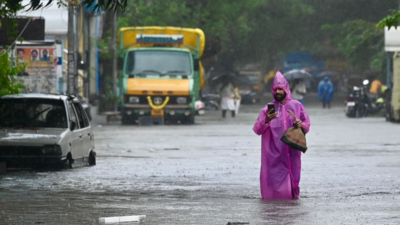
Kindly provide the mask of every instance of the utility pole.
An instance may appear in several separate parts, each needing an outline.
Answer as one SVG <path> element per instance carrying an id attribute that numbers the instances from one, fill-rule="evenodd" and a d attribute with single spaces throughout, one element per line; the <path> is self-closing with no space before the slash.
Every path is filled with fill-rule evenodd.
<path id="1" fill-rule="evenodd" d="M 73 55 L 73 15 L 74 17 L 73 11 L 73 7 L 71 3 L 69 3 L 68 8 L 68 60 L 67 85 L 67 93 L 70 94 L 72 90 L 71 87 L 71 77 L 73 77 L 74 62 Z"/>
<path id="2" fill-rule="evenodd" d="M 90 93 L 91 94 L 90 88 L 91 84 L 91 68 L 90 70 L 91 62 L 91 39 L 90 41 L 91 35 L 90 37 L 91 31 L 90 27 L 91 25 L 91 15 L 90 13 L 86 13 L 85 17 L 86 23 L 86 32 L 85 49 L 86 57 L 85 59 L 87 75 L 86 76 L 86 97 L 89 99 L 91 99 Z"/>
<path id="3" fill-rule="evenodd" d="M 113 54 L 113 94 L 116 95 L 117 93 L 117 72 L 118 68 L 117 67 L 117 34 L 117 11 L 114 11 L 113 20 L 113 36 L 112 40 Z M 114 111 L 116 111 L 116 105 L 114 105 Z"/>
<path id="4" fill-rule="evenodd" d="M 67 92 L 69 94 L 78 92 L 77 91 L 77 50 L 78 46 L 77 29 L 77 21 L 78 23 L 77 17 L 77 13 L 76 6 L 75 6 L 71 3 L 69 3 L 68 10 L 68 59 Z"/>
<path id="5" fill-rule="evenodd" d="M 78 12 L 79 6 L 75 6 L 74 9 L 74 53 L 73 51 L 74 55 L 74 81 L 73 86 L 74 84 L 74 88 L 73 90 L 75 94 L 77 94 L 79 93 L 78 84 L 78 49 L 79 43 L 78 45 L 79 40 L 78 33 Z"/>

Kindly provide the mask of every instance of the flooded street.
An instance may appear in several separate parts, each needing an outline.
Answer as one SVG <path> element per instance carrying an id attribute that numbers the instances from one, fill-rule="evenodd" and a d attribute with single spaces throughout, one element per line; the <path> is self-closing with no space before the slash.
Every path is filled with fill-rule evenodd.
<path id="1" fill-rule="evenodd" d="M 110 218 L 141 218 L 124 224 L 208 225 L 281 224 L 306 225 L 369 224 L 400 225 L 400 58 L 399 0 L 303 0 L 283 1 L 261 0 L 248 1 L 120 0 L 0 0 L 0 225 L 64 225 L 99 224 Z M 294 150 L 309 147 L 305 153 Z M 258 121 L 260 111 L 269 103 Z M 300 129 L 287 129 L 292 124 Z M 266 200 L 292 198 L 297 200 Z"/>
<path id="2" fill-rule="evenodd" d="M 400 126 L 376 117 L 353 119 L 345 118 L 343 107 L 337 106 L 328 111 L 317 105 L 306 106 L 311 120 L 311 129 L 307 136 L 308 150 L 302 157 L 302 171 L 300 185 L 300 199 L 289 201 L 265 201 L 261 199 L 259 184 L 261 138 L 253 133 L 252 127 L 262 105 L 246 105 L 236 118 L 221 119 L 220 111 L 207 111 L 205 116 L 196 118 L 196 125 L 174 125 L 141 127 L 135 126 L 122 126 L 118 122 L 107 124 L 104 117 L 94 118 L 95 145 L 97 153 L 97 165 L 93 167 L 74 168 L 69 170 L 45 172 L 25 171 L 11 172 L 0 176 L 0 224 L 97 224 L 100 217 L 146 215 L 146 219 L 140 224 L 226 224 L 230 222 L 245 222 L 255 224 L 400 224 L 400 181 L 397 177 L 400 173 Z"/>

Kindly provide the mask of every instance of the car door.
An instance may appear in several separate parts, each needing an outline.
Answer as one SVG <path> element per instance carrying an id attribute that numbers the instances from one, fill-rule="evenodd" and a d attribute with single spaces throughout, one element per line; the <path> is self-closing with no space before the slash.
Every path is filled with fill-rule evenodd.
<path id="1" fill-rule="evenodd" d="M 81 133 L 82 131 L 82 137 L 81 139 L 82 143 L 83 151 L 82 153 L 84 157 L 87 157 L 89 154 L 91 147 L 92 132 L 89 121 L 87 117 L 81 104 L 77 102 L 74 102 L 74 106 L 77 113 L 78 120 L 80 125 Z"/>
<path id="2" fill-rule="evenodd" d="M 72 103 L 70 102 L 69 101 L 68 107 L 69 109 L 70 121 L 75 123 L 75 128 L 72 132 L 72 136 L 71 134 L 72 139 L 71 144 L 72 142 L 71 148 L 72 158 L 75 159 L 79 159 L 83 157 L 83 153 L 82 138 L 83 135 L 82 130 L 80 127 L 80 125 L 76 111 Z"/>

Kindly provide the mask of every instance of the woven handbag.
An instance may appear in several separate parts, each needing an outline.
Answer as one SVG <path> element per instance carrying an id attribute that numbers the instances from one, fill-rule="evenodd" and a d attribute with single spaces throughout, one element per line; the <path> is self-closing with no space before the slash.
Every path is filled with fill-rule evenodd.
<path id="1" fill-rule="evenodd" d="M 281 141 L 282 141 L 286 144 L 293 149 L 301 151 L 304 153 L 306 152 L 307 148 L 306 140 L 305 135 L 305 130 L 302 128 L 300 128 L 293 126 L 291 128 L 287 129 L 283 135 L 282 134 Z M 295 115 L 292 111 L 288 110 L 288 113 L 292 116 L 293 116 L 295 120 L 297 119 Z"/>

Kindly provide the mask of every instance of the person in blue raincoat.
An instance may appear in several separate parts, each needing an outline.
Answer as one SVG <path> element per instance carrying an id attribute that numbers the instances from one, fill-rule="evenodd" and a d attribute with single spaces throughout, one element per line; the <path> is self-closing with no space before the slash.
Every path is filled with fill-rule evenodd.
<path id="1" fill-rule="evenodd" d="M 332 100 L 334 91 L 334 86 L 331 82 L 327 76 L 319 83 L 318 88 L 318 96 L 319 100 L 323 103 L 323 108 L 327 108 L 326 107 L 330 108 L 331 106 L 331 104 L 330 104 Z"/>

